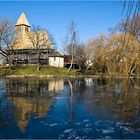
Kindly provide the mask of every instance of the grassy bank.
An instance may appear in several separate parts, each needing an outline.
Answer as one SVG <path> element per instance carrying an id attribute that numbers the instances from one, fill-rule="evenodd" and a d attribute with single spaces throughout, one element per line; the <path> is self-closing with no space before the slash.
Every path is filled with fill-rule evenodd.
<path id="1" fill-rule="evenodd" d="M 71 75 L 75 76 L 80 74 L 81 73 L 77 71 L 79 70 L 73 70 L 69 72 L 68 73 L 68 69 L 67 68 L 63 68 L 47 67 L 42 67 L 41 70 L 38 71 L 36 67 L 37 66 L 24 66 L 20 67 L 13 67 L 10 69 L 7 67 L 0 67 L 0 76 L 50 76 L 48 75 L 53 76 L 69 75 L 69 76 Z"/>
<path id="2" fill-rule="evenodd" d="M 48 78 L 53 77 L 62 77 L 66 76 L 79 77 L 106 77 L 104 78 L 110 77 L 115 78 L 119 77 L 124 78 L 131 78 L 125 75 L 121 75 L 115 74 L 109 75 L 105 73 L 95 73 L 91 71 L 87 71 L 81 72 L 75 69 L 72 69 L 69 73 L 67 68 L 63 68 L 47 67 L 47 66 L 40 68 L 42 69 L 38 71 L 36 66 L 22 66 L 18 67 L 13 67 L 10 69 L 7 67 L 0 67 L 0 76 L 13 77 L 38 77 L 42 78 L 44 77 Z M 139 78 L 140 78 L 140 77 L 136 77 Z"/>

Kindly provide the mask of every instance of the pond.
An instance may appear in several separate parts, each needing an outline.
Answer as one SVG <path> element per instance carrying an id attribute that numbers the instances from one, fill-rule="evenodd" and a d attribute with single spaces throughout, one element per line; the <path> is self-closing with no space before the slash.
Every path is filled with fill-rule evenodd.
<path id="1" fill-rule="evenodd" d="M 75 78 L 52 79 L 44 79 L 44 80 L 29 78 L 24 79 L 16 78 L 12 79 L 6 78 L 1 78 L 0 81 L 0 139 L 10 139 L 8 138 L 17 139 L 22 139 L 20 138 L 29 139 L 98 139 L 129 139 L 140 138 L 140 79 L 134 79 L 112 78 L 108 79 L 102 78 L 81 78 L 73 79 Z"/>

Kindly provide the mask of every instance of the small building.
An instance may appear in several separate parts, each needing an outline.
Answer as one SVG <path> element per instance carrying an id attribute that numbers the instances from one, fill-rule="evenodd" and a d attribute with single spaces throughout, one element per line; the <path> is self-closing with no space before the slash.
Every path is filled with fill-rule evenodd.
<path id="1" fill-rule="evenodd" d="M 64 55 L 64 66 L 68 68 L 69 68 L 71 64 L 72 56 L 70 55 Z M 78 65 L 74 62 L 72 64 L 72 68 L 78 69 Z"/>
<path id="2" fill-rule="evenodd" d="M 22 13 L 15 25 L 15 37 L 16 43 L 13 47 L 12 50 L 6 50 L 8 55 L 10 55 L 12 59 L 12 63 L 14 63 L 22 65 L 28 65 L 37 64 L 38 62 L 37 52 L 37 48 L 33 47 L 33 45 L 29 37 L 30 34 L 34 34 L 34 32 L 31 32 L 30 27 L 30 25 L 26 17 L 25 13 L 22 12 Z M 48 34 L 45 34 L 45 39 L 46 37 L 49 41 L 47 45 L 48 47 L 41 48 L 40 50 L 40 54 L 41 54 L 39 59 L 39 63 L 43 65 L 49 65 L 55 67 L 64 67 L 64 59 L 62 54 L 55 49 L 54 49 L 50 39 L 49 38 Z M 42 33 L 43 35 L 43 32 Z"/>

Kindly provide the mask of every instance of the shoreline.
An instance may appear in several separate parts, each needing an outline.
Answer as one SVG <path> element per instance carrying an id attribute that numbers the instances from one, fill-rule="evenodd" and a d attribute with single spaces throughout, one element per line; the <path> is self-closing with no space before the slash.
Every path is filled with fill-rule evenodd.
<path id="1" fill-rule="evenodd" d="M 32 74 L 18 75 L 11 74 L 11 75 L 2 76 L 2 77 L 11 78 L 35 78 L 33 77 L 37 78 L 41 78 L 39 79 L 44 78 L 63 78 L 67 77 L 72 78 L 117 78 L 121 79 L 122 78 L 127 78 L 125 79 L 130 78 L 130 79 L 133 78 L 138 78 L 139 80 L 140 77 L 135 77 L 131 76 L 127 77 L 129 76 L 120 76 L 118 75 L 114 76 L 100 75 L 50 75 L 52 74 L 44 75 L 40 75 Z"/>
<path id="2" fill-rule="evenodd" d="M 74 69 L 69 72 L 67 68 L 60 68 L 48 67 L 44 67 L 39 71 L 37 71 L 35 66 L 25 66 L 23 67 L 16 67 L 12 69 L 4 68 L 5 67 L 0 67 L 0 77 L 11 78 L 41 78 L 63 78 L 67 77 L 72 78 L 115 78 L 119 79 L 124 78 L 140 78 L 140 75 L 136 76 L 137 75 L 131 75 L 131 76 L 123 74 L 113 73 L 110 75 L 107 73 L 92 73 L 92 71 L 89 71 L 81 72 L 75 69 Z"/>

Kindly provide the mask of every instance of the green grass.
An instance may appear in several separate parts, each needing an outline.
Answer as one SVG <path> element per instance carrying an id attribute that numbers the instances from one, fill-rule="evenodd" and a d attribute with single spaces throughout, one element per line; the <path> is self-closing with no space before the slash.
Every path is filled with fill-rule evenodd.
<path id="1" fill-rule="evenodd" d="M 0 76 L 4 76 L 8 74 L 10 74 L 10 72 L 9 68 L 0 67 Z"/>
<path id="2" fill-rule="evenodd" d="M 35 76 L 40 75 L 57 75 L 55 76 L 62 75 L 75 75 L 75 76 L 79 74 L 78 70 L 71 70 L 69 73 L 67 68 L 61 68 L 51 67 L 45 66 L 41 68 L 42 69 L 38 71 L 36 66 L 21 66 L 19 67 L 13 67 L 10 69 L 6 67 L 0 67 L 0 76 L 13 75 L 37 75 Z"/>

